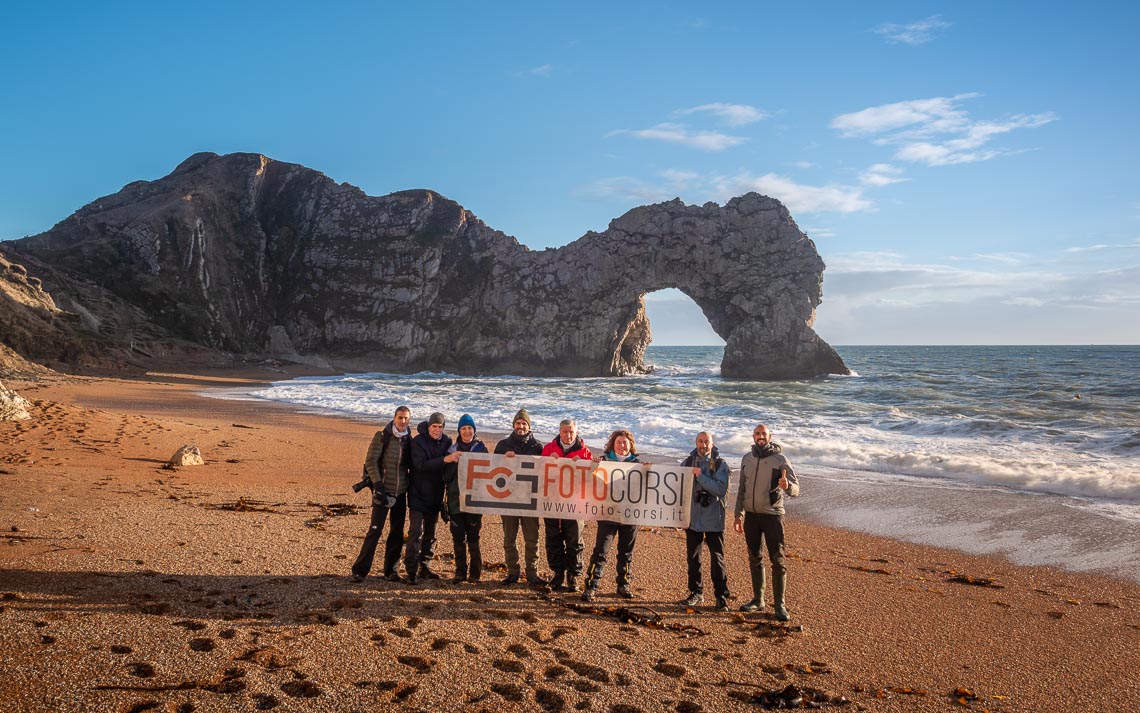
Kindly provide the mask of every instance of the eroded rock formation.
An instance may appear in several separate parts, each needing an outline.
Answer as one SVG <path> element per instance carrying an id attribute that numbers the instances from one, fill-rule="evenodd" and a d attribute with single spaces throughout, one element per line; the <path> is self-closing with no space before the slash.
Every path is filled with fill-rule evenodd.
<path id="1" fill-rule="evenodd" d="M 645 293 L 673 286 L 691 297 L 727 343 L 721 374 L 738 378 L 794 378 L 848 372 L 839 356 L 810 329 L 820 299 L 823 264 L 815 248 L 778 201 L 751 193 L 724 205 L 687 206 L 679 200 L 635 209 L 613 221 L 604 233 L 591 232 L 563 248 L 532 251 L 435 192 L 417 189 L 374 198 L 310 169 L 252 154 L 192 155 L 165 179 L 132 183 L 116 194 L 96 200 L 47 232 L 2 246 L 12 259 L 43 267 L 44 284 L 61 301 L 60 292 L 99 323 L 116 319 L 122 310 L 87 307 L 79 285 L 95 286 L 132 309 L 134 330 L 166 331 L 201 344 L 241 354 L 266 354 L 271 342 L 275 351 L 324 358 L 345 369 L 594 376 L 639 373 L 651 332 L 642 301 Z M 139 323 L 141 312 L 153 325 Z"/>
<path id="2" fill-rule="evenodd" d="M 9 390 L 0 382 L 0 421 L 15 420 L 25 420 L 31 418 L 28 410 L 31 406 L 31 403 L 13 391 Z"/>

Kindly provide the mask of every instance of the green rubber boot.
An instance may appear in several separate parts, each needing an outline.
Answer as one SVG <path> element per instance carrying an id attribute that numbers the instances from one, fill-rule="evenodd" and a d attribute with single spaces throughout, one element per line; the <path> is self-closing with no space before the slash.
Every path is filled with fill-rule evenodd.
<path id="1" fill-rule="evenodd" d="M 758 570 L 754 570 L 751 575 L 752 580 L 753 598 L 738 609 L 742 612 L 755 612 L 765 610 L 766 606 L 764 598 L 766 583 L 766 570 L 761 566 Z"/>
<path id="2" fill-rule="evenodd" d="M 785 572 L 773 577 L 773 595 L 775 616 L 778 621 L 785 622 L 790 621 L 790 615 L 785 606 L 785 596 L 787 580 L 787 574 Z"/>

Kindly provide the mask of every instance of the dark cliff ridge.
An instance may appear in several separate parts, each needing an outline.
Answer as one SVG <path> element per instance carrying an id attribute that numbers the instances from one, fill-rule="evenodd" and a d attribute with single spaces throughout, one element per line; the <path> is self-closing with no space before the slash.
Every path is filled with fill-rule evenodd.
<path id="1" fill-rule="evenodd" d="M 752 193 L 720 205 L 688 206 L 679 200 L 638 208 L 562 248 L 532 251 L 432 190 L 408 190 L 377 198 L 302 166 L 274 161 L 258 154 L 194 154 L 161 180 L 135 182 L 84 207 L 45 233 L 0 246 L 10 260 L 28 265 L 59 303 L 88 312 L 94 324 L 129 324 L 131 334 L 171 335 L 216 349 L 241 354 L 281 353 L 323 358 L 342 369 L 583 376 L 620 375 L 644 371 L 643 354 L 651 336 L 642 296 L 672 286 L 691 296 L 726 343 L 721 375 L 731 378 L 778 379 L 849 373 L 839 356 L 810 328 L 821 297 L 823 261 L 780 202 Z"/>

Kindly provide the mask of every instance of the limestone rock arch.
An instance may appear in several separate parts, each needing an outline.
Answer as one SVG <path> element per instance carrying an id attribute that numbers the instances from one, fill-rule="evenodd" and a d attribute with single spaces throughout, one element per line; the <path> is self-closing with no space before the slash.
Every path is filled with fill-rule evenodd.
<path id="1" fill-rule="evenodd" d="M 776 379 L 849 372 L 839 357 L 811 328 L 821 297 L 823 261 L 780 202 L 755 194 L 696 207 L 677 200 L 630 210 L 601 233 L 591 232 L 562 248 L 534 251 L 487 225 L 461 206 L 429 190 L 408 190 L 377 198 L 302 166 L 274 161 L 260 154 L 192 155 L 168 176 L 152 182 L 138 181 L 81 209 L 48 232 L 2 246 L 10 256 L 41 267 L 45 286 L 102 320 L 101 305 L 125 303 L 149 316 L 156 327 L 200 344 L 242 354 L 265 354 L 270 344 L 291 354 L 323 358 L 341 369 L 586 376 L 621 375 L 645 371 L 644 350 L 652 337 L 642 298 L 648 292 L 671 287 L 690 295 L 726 343 L 721 375 L 729 378 Z M 116 300 L 95 300 L 70 288 L 79 280 L 112 294 Z"/>

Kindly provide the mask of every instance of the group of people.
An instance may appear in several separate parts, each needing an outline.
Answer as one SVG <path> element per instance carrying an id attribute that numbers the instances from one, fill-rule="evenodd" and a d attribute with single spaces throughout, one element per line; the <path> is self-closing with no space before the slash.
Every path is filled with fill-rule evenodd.
<path id="1" fill-rule="evenodd" d="M 442 578 L 431 566 L 435 553 L 437 523 L 441 518 L 449 525 L 454 547 L 455 571 L 451 583 L 480 582 L 483 571 L 480 537 L 483 515 L 461 510 L 457 463 L 463 452 L 488 452 L 470 415 L 460 417 L 455 441 L 445 433 L 446 417 L 434 412 L 411 433 L 411 409 L 401 405 L 387 425 L 372 437 L 363 467 L 372 491 L 371 521 L 350 579 L 361 583 L 370 572 L 386 521 L 389 528 L 382 567 L 385 580 L 416 585 L 422 580 Z M 574 519 L 544 518 L 546 559 L 553 576 L 547 580 L 538 573 L 539 517 L 502 515 L 506 576 L 500 583 L 509 587 L 524 578 L 529 584 L 566 592 L 579 592 L 586 603 L 595 600 L 609 555 L 616 537 L 617 595 L 633 599 L 632 578 L 633 557 L 639 526 L 599 520 L 594 547 L 583 576 L 582 522 Z M 758 424 L 753 431 L 753 448 L 742 457 L 732 528 L 746 537 L 753 597 L 739 608 L 745 612 L 765 611 L 766 574 L 762 550 L 766 549 L 771 566 L 774 615 L 783 622 L 790 619 L 785 600 L 787 573 L 784 552 L 784 498 L 799 495 L 799 482 L 792 466 L 766 425 Z M 698 433 L 694 448 L 681 465 L 692 469 L 693 483 L 690 519 L 686 534 L 689 596 L 679 603 L 694 608 L 703 602 L 702 543 L 708 551 L 717 611 L 727 611 L 730 594 L 724 559 L 724 536 L 730 469 L 716 448 L 712 433 Z M 494 454 L 634 462 L 639 461 L 633 433 L 623 428 L 613 432 L 597 457 L 580 437 L 574 419 L 561 420 L 558 436 L 544 446 L 534 437 L 529 413 L 521 408 L 513 419 L 511 433 L 495 445 Z M 517 541 L 521 528 L 525 552 L 521 564 Z M 402 552 L 405 578 L 397 572 Z"/>

